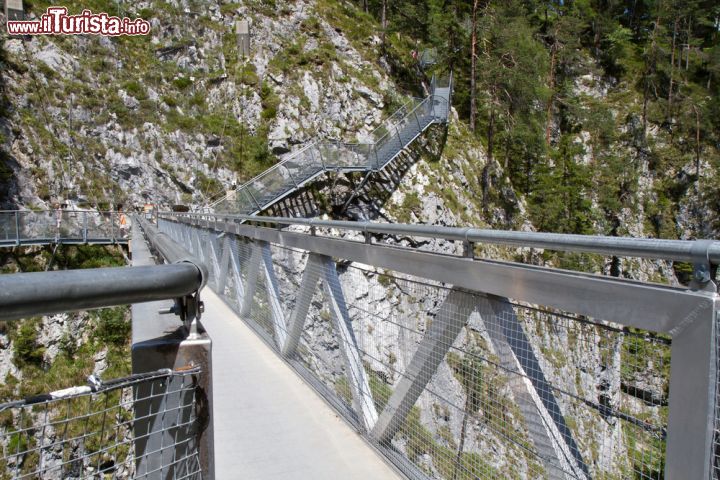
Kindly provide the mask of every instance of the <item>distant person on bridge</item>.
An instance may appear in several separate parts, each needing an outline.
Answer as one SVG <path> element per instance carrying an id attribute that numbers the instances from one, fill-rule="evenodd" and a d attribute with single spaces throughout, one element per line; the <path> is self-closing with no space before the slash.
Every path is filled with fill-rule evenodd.
<path id="1" fill-rule="evenodd" d="M 127 238 L 130 225 L 129 221 L 127 217 L 124 212 L 122 206 L 117 210 L 119 210 L 119 221 L 121 238 Z"/>

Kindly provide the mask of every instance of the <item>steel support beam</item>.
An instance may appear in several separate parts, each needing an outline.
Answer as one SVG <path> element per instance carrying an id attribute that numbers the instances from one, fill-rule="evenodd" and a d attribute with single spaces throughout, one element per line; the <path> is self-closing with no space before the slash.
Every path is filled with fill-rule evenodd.
<path id="1" fill-rule="evenodd" d="M 522 412 L 530 435 L 551 479 L 567 479 L 566 473 L 575 479 L 588 478 L 589 472 L 572 432 L 566 424 L 562 409 L 554 395 L 552 386 L 548 382 L 521 323 L 518 319 L 512 306 L 507 299 L 490 296 L 478 298 L 477 307 L 495 351 L 505 371 L 517 373 L 508 375 L 508 382 L 516 402 Z"/>
<path id="2" fill-rule="evenodd" d="M 218 271 L 216 278 L 216 289 L 218 293 L 222 295 L 224 293 L 230 271 L 231 253 L 231 243 L 232 241 L 229 236 L 225 235 L 222 239 L 222 247 L 218 246 L 218 248 L 221 252 L 221 256 Z"/>
<path id="3" fill-rule="evenodd" d="M 280 291 L 278 281 L 274 271 L 271 248 L 268 242 L 258 242 L 257 248 L 261 251 L 261 255 L 265 279 L 267 298 L 270 308 L 270 312 L 275 335 L 275 339 L 278 349 L 282 350 L 286 342 L 287 334 L 287 327 L 280 299 Z"/>
<path id="4" fill-rule="evenodd" d="M 323 265 L 321 256 L 311 253 L 308 256 L 299 291 L 293 312 L 292 312 L 288 328 L 288 335 L 285 343 L 282 349 L 282 355 L 289 358 L 294 355 L 297 349 L 304 326 L 307 315 Z"/>
<path id="5" fill-rule="evenodd" d="M 346 369 L 349 381 L 352 388 L 353 400 L 353 405 L 360 418 L 365 431 L 370 431 L 376 424 L 378 417 L 367 377 L 349 315 L 334 261 L 330 257 L 324 256 L 320 258 L 322 265 L 325 294 L 330 308 L 331 319 L 338 335 L 340 347 L 346 362 Z"/>
<path id="6" fill-rule="evenodd" d="M 229 222 L 203 222 L 203 226 L 232 233 L 255 240 L 262 240 L 285 246 L 374 266 L 414 276 L 451 284 L 458 287 L 554 308 L 638 328 L 664 333 L 669 333 L 698 308 L 707 308 L 713 301 L 712 293 L 702 291 L 695 292 L 672 287 L 628 280 L 499 261 L 476 260 L 375 244 L 371 245 L 343 239 L 323 237 Z"/>
<path id="7" fill-rule="evenodd" d="M 220 278 L 221 262 L 221 254 L 222 254 L 218 240 L 217 235 L 212 233 L 207 233 L 207 244 L 209 248 L 209 265 L 211 265 L 212 271 L 212 277 L 214 280 L 216 286 L 218 286 Z"/>
<path id="8" fill-rule="evenodd" d="M 597 254 L 693 262 L 697 260 L 699 255 L 714 265 L 720 264 L 720 241 L 702 240 L 693 241 L 569 234 L 561 234 L 538 232 L 508 231 L 426 225 L 327 220 L 275 217 L 262 217 L 263 222 L 273 224 L 279 223 L 283 225 L 301 225 L 333 228 L 342 231 L 368 232 L 375 234 L 398 235 L 493 244 L 518 247 L 547 249 L 561 251 L 571 251 Z M 258 217 L 252 215 L 211 214 L 203 216 L 205 222 L 212 223 L 222 223 L 226 220 L 258 221 Z M 197 219 L 195 215 L 165 214 L 178 219 Z"/>
<path id="9" fill-rule="evenodd" d="M 718 381 L 717 360 L 717 325 L 719 321 L 720 301 L 717 294 L 713 305 L 699 304 L 695 312 L 686 318 L 682 328 L 675 332 L 672 339 L 669 399 L 669 410 L 665 470 L 665 478 L 669 480 L 695 479 L 704 480 L 711 478 L 712 466 L 715 449 L 713 445 L 713 434 L 715 423 L 715 395 Z"/>
<path id="10" fill-rule="evenodd" d="M 252 307 L 257 286 L 258 275 L 261 262 L 262 253 L 260 248 L 257 244 L 253 244 L 251 248 L 252 252 L 250 258 L 246 273 L 246 282 L 243 289 L 244 293 L 239 313 L 240 317 L 247 317 L 250 313 Z"/>
<path id="11" fill-rule="evenodd" d="M 231 239 L 228 237 L 228 242 L 227 247 L 230 252 L 230 262 L 232 269 L 233 279 L 233 283 L 235 290 L 237 306 L 238 310 L 242 309 L 242 303 L 245 296 L 244 293 L 244 289 L 242 281 L 242 272 L 239 252 L 238 239 Z"/>
<path id="12" fill-rule="evenodd" d="M 426 332 L 409 364 L 394 390 L 374 427 L 371 432 L 371 436 L 380 443 L 387 444 L 391 441 L 396 432 L 400 429 L 411 409 L 445 357 L 447 352 L 466 323 L 473 307 L 466 293 L 453 289 L 446 297 L 437 315 Z"/>

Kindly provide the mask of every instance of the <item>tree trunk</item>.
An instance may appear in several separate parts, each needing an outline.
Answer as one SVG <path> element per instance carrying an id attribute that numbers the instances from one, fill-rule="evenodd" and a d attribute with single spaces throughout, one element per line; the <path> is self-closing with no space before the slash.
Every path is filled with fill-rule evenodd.
<path id="1" fill-rule="evenodd" d="M 488 162 L 491 162 L 493 160 L 494 140 L 494 125 L 495 121 L 494 102 L 494 94 L 491 100 L 492 104 L 491 107 L 487 134 L 488 152 Z"/>
<path id="2" fill-rule="evenodd" d="M 700 156 L 701 152 L 700 137 L 700 114 L 697 105 L 693 105 L 693 109 L 695 113 L 696 121 L 696 133 L 695 138 L 696 144 L 695 155 L 696 177 L 696 184 L 699 184 L 700 174 Z"/>
<path id="3" fill-rule="evenodd" d="M 551 49 L 551 62 L 549 75 L 549 85 L 550 95 L 547 106 L 546 126 L 545 133 L 546 144 L 550 146 L 550 140 L 552 127 L 553 115 L 552 111 L 553 107 L 555 94 L 554 90 L 555 86 L 555 72 L 557 49 L 557 42 L 556 38 L 557 34 L 557 29 L 555 35 Z"/>
<path id="4" fill-rule="evenodd" d="M 462 462 L 462 455 L 464 448 L 465 439 L 469 415 L 468 409 L 469 407 L 469 400 L 466 400 L 465 409 L 463 417 L 460 436 L 460 440 L 455 463 L 453 469 L 452 480 L 456 480 L 459 468 Z"/>
<path id="5" fill-rule="evenodd" d="M 493 160 L 494 136 L 494 124 L 495 120 L 494 103 L 494 93 L 491 97 L 491 106 L 487 135 L 488 148 L 487 155 L 487 162 L 482 171 L 482 196 L 483 210 L 486 215 L 488 212 L 488 200 L 489 180 L 490 166 Z"/>
<path id="6" fill-rule="evenodd" d="M 691 48 L 690 42 L 691 36 L 691 25 L 692 19 L 688 18 L 687 22 L 686 39 L 687 49 L 685 63 L 685 70 L 688 71 L 689 67 L 689 60 Z"/>
<path id="7" fill-rule="evenodd" d="M 660 12 L 660 4 L 658 7 L 658 15 L 655 21 L 651 37 L 650 53 L 649 53 L 646 67 L 643 94 L 643 111 L 642 116 L 643 134 L 643 138 L 645 138 L 647 129 L 647 107 L 649 102 L 650 86 L 650 77 L 653 73 L 654 75 L 655 67 L 656 35 L 660 22 L 659 10 Z"/>
<path id="8" fill-rule="evenodd" d="M 476 98 L 477 94 L 476 89 L 476 81 L 477 59 L 476 51 L 477 41 L 477 12 L 479 0 L 474 0 L 472 13 L 471 36 L 471 56 L 470 89 L 470 130 L 474 132 L 477 112 Z"/>
<path id="9" fill-rule="evenodd" d="M 386 14 L 387 8 L 387 0 L 382 0 L 381 21 L 381 26 L 382 30 L 381 37 L 381 41 L 383 52 L 385 52 L 386 28 L 387 30 L 387 18 Z"/>
<path id="10" fill-rule="evenodd" d="M 676 18 L 673 24 L 673 32 L 671 48 L 671 60 L 670 62 L 671 66 L 669 80 L 668 100 L 667 113 L 667 119 L 669 120 L 672 114 L 673 91 L 674 75 L 674 70 L 676 42 L 678 21 Z"/>

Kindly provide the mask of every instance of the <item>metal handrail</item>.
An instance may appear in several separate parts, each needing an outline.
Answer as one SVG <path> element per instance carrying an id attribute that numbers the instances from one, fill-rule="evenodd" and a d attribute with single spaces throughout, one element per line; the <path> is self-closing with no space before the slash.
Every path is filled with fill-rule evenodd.
<path id="1" fill-rule="evenodd" d="M 197 267 L 189 262 L 180 264 L 136 267 L 101 268 L 77 270 L 22 273 L 0 275 L 0 320 L 12 320 L 34 316 L 154 301 L 180 297 L 196 291 L 202 283 L 202 277 Z"/>
<path id="2" fill-rule="evenodd" d="M 418 97 L 413 97 L 401 106 L 392 114 L 373 130 L 369 135 L 374 138 L 375 132 L 384 127 L 387 122 L 391 119 L 400 111 L 405 108 L 409 105 L 414 103 L 417 105 L 422 103 L 425 99 Z M 404 118 L 407 114 L 402 117 L 399 118 Z"/>
<path id="3" fill-rule="evenodd" d="M 293 226 L 324 227 L 344 232 L 352 231 L 370 234 L 400 235 L 456 241 L 462 241 L 518 247 L 540 248 L 561 251 L 566 251 L 691 262 L 704 260 L 715 265 L 720 265 L 720 241 L 712 240 L 675 240 L 563 234 L 538 232 L 525 232 L 410 224 L 342 221 L 280 217 L 272 217 L 237 214 L 186 214 L 171 212 L 162 212 L 160 216 L 185 216 L 217 221 L 231 221 L 236 220 L 277 225 L 284 227 Z"/>
<path id="4" fill-rule="evenodd" d="M 366 314 L 351 317 L 355 331 L 365 332 L 364 317 L 375 329 L 392 316 L 394 324 L 404 327 L 422 317 L 428 318 L 425 331 L 418 331 L 419 346 L 412 345 L 416 352 L 397 372 L 397 384 L 375 417 L 363 410 L 362 392 L 373 392 L 359 375 L 348 376 L 354 398 L 351 413 L 363 433 L 371 423 L 370 437 L 381 446 L 389 445 L 421 393 L 431 381 L 448 351 L 476 312 L 491 341 L 508 350 L 510 356 L 501 368 L 524 379 L 534 405 L 546 410 L 537 424 L 547 421 L 546 438 L 565 438 L 565 447 L 550 442 L 547 451 L 536 450 L 539 457 L 554 448 L 559 459 L 575 451 L 574 433 L 561 419 L 566 415 L 552 398 L 554 388 L 562 384 L 556 377 L 566 373 L 565 367 L 552 367 L 553 376 L 544 379 L 539 359 L 548 355 L 543 347 L 550 344 L 544 333 L 569 320 L 619 331 L 627 326 L 671 336 L 669 376 L 667 428 L 659 424 L 656 433 L 668 432 L 663 457 L 666 478 L 708 478 L 713 452 L 717 451 L 715 414 L 717 402 L 717 323 L 720 299 L 712 282 L 694 286 L 674 286 L 518 263 L 464 258 L 412 246 L 404 247 L 373 242 L 370 234 L 414 235 L 471 243 L 478 240 L 498 244 L 688 261 L 720 264 L 720 242 L 711 240 L 688 241 L 500 231 L 468 228 L 333 221 L 245 215 L 162 215 L 159 221 L 162 229 L 218 258 L 229 258 L 241 244 L 240 267 L 217 269 L 216 292 L 223 297 L 230 282 L 242 285 L 227 295 L 238 307 L 244 320 L 269 335 L 268 343 L 289 359 L 298 352 L 296 339 L 304 335 L 303 324 L 316 292 L 318 276 L 322 276 L 330 303 L 332 291 L 352 290 L 351 303 L 358 299 L 354 277 L 365 283 L 370 275 L 389 274 L 402 294 L 420 304 L 430 282 L 437 282 L 448 294 L 432 295 L 433 302 L 415 312 L 385 315 L 385 307 L 368 306 L 374 299 L 363 299 Z M 602 342 L 595 329 L 585 331 L 563 326 L 569 336 L 556 347 L 582 348 L 587 343 L 618 351 L 616 342 Z M 292 286 L 279 288 L 273 265 L 287 266 L 294 265 Z M 365 358 L 377 359 L 354 340 L 343 343 L 358 352 L 356 361 L 348 356 L 346 371 L 350 371 Z M 355 267 L 364 273 L 346 276 L 342 286 L 328 275 L 342 265 L 343 273 Z M 248 306 L 276 305 L 260 325 Z M 261 275 L 265 278 L 267 300 L 254 302 L 256 283 Z M 576 467 L 559 466 L 569 474 L 586 471 L 582 456 L 578 454 Z M 616 372 L 636 360 L 617 355 L 612 366 Z M 295 260 L 307 254 L 307 262 L 301 279 Z M 423 289 L 403 288 L 405 282 L 419 282 Z M 536 330 L 524 333 L 524 323 Z M 530 335 L 538 335 L 540 340 L 527 341 Z M 564 319 L 560 322 L 552 321 L 552 314 Z M 273 247 L 282 252 L 273 259 Z M 663 352 L 663 371 L 668 366 Z M 534 313 L 514 312 L 526 308 Z M 218 247 L 218 238 L 224 238 L 222 247 Z M 647 368 L 641 361 L 638 372 Z M 576 399 L 586 402 L 584 393 Z M 442 307 L 435 301 L 444 297 Z M 396 362 L 387 361 L 391 370 Z M 347 235 L 348 231 L 365 235 Z M 532 360 L 521 365 L 520 359 Z"/>
<path id="5" fill-rule="evenodd" d="M 22 245 L 62 244 L 110 244 L 127 243 L 126 233 L 118 223 L 123 213 L 119 211 L 79 210 L 68 209 L 32 210 L 0 210 L 0 247 L 10 247 Z"/>
<path id="6" fill-rule="evenodd" d="M 142 218 L 136 216 L 136 221 L 138 221 L 149 242 L 166 261 L 171 264 L 190 264 L 196 269 L 200 276 L 200 283 L 194 290 L 199 290 L 203 288 L 207 282 L 208 276 L 208 270 L 205 264 L 194 256 L 182 246 L 176 242 L 165 233 L 160 231 L 153 224 Z"/>
<path id="7" fill-rule="evenodd" d="M 184 297 L 195 293 L 205 285 L 208 275 L 206 266 L 168 236 L 139 218 L 150 243 L 171 264 L 167 265 L 86 269 L 76 270 L 21 273 L 0 275 L 0 320 L 11 320 L 39 315 L 43 315 Z"/>

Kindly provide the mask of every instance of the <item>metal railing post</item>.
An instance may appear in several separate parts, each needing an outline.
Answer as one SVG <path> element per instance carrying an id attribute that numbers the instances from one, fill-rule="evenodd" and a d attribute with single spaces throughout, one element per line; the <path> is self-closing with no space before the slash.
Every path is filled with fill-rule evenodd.
<path id="1" fill-rule="evenodd" d="M 15 216 L 14 214 L 15 219 L 16 235 L 16 245 L 20 245 L 20 235 L 19 212 L 15 210 Z"/>
<path id="2" fill-rule="evenodd" d="M 714 452 L 713 437 L 715 423 L 717 376 L 717 341 L 720 304 L 720 299 L 716 294 L 713 303 L 698 304 L 697 308 L 680 324 L 672 335 L 669 398 L 669 412 L 668 421 L 665 472 L 665 478 L 674 479 L 706 479 L 712 476 Z"/>
<path id="3" fill-rule="evenodd" d="M 379 170 L 380 169 L 380 165 L 379 158 L 377 153 L 377 149 L 376 147 L 377 143 L 374 143 L 372 148 L 375 158 L 375 164 L 376 170 Z"/>
<path id="4" fill-rule="evenodd" d="M 83 212 L 83 236 L 82 234 L 83 239 L 83 243 L 87 243 L 88 238 L 87 231 L 87 211 Z"/>
<path id="5" fill-rule="evenodd" d="M 421 132 L 422 130 L 422 128 L 420 124 L 419 119 L 417 116 L 417 110 L 416 108 L 413 112 L 413 115 L 416 121 L 416 123 L 418 127 L 418 131 Z"/>
<path id="6" fill-rule="evenodd" d="M 115 238 L 115 213 L 111 211 L 110 213 L 111 227 L 111 241 L 113 244 L 116 243 Z"/>
<path id="7" fill-rule="evenodd" d="M 169 478 L 176 478 L 183 473 L 183 463 L 176 460 L 196 457 L 199 461 L 203 479 L 211 480 L 215 479 L 214 470 L 213 395 L 212 380 L 212 341 L 197 317 L 193 319 L 194 330 L 186 326 L 180 334 L 167 335 L 167 331 L 178 332 L 178 318 L 174 315 L 164 315 L 159 312 L 169 304 L 165 302 L 132 304 L 132 373 L 141 373 L 166 368 L 176 370 L 191 367 L 200 367 L 200 372 L 195 378 L 194 389 L 183 389 L 179 383 L 166 384 L 161 381 L 136 386 L 137 398 L 147 399 L 135 403 L 134 441 L 137 461 L 136 478 L 153 477 L 159 471 Z M 146 230 L 147 237 L 165 260 L 184 263 L 182 257 L 192 258 L 188 251 L 161 234 L 151 230 Z M 133 225 L 133 266 L 154 264 L 148 245 L 144 240 L 137 221 Z M 180 428 L 178 423 L 187 421 L 175 415 L 167 415 L 153 421 L 152 412 L 169 412 L 192 401 L 184 396 L 193 396 L 196 406 L 193 428 Z M 203 267 L 203 275 L 207 277 L 207 269 Z"/>
<path id="8" fill-rule="evenodd" d="M 323 170 L 327 170 L 327 167 L 324 160 L 321 149 L 318 146 L 317 152 L 318 150 L 318 155 L 320 159 L 321 165 L 322 163 Z"/>
<path id="9" fill-rule="evenodd" d="M 404 147 L 404 142 L 400 133 L 399 129 L 397 128 L 397 124 L 395 124 L 394 127 L 394 129 L 400 143 L 400 149 L 401 151 Z"/>

